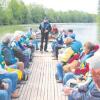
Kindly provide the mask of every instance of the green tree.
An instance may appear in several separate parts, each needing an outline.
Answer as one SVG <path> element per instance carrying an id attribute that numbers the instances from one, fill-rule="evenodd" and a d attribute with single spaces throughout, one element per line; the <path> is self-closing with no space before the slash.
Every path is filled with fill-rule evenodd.
<path id="1" fill-rule="evenodd" d="M 21 1 L 16 0 L 12 0 L 9 2 L 8 9 L 7 8 L 6 12 L 7 17 L 6 15 L 7 18 L 9 23 L 12 24 L 27 24 L 29 20 L 28 19 L 28 10 L 24 3 Z"/>
<path id="2" fill-rule="evenodd" d="M 0 25 L 4 24 L 3 23 L 4 17 L 3 19 L 4 14 L 3 16 L 3 11 L 2 7 L 0 7 L 0 13 L 2 16 L 0 16 Z"/>
<path id="3" fill-rule="evenodd" d="M 32 22 L 38 23 L 42 21 L 45 15 L 45 11 L 43 7 L 41 5 L 37 6 L 39 5 L 30 5 L 30 9 L 28 10 L 30 10 Z"/>

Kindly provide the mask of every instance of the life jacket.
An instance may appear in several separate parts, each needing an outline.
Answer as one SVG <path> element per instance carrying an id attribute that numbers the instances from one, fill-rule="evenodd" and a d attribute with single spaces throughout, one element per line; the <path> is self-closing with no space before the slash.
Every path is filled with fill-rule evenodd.
<path id="1" fill-rule="evenodd" d="M 54 35 L 55 34 L 58 33 L 58 29 L 54 27 L 53 27 L 51 31 Z"/>
<path id="2" fill-rule="evenodd" d="M 21 80 L 23 75 L 22 73 L 23 72 L 17 69 L 9 68 L 9 65 L 8 68 L 6 68 L 7 71 L 10 72 L 16 72 L 18 76 L 18 79 Z M 6 69 L 5 68 L 6 62 L 5 64 L 4 58 L 1 54 L 0 57 L 0 64 L 3 69 Z"/>
<path id="3" fill-rule="evenodd" d="M 82 54 L 80 56 L 80 61 L 81 65 L 80 63 L 80 68 L 79 68 L 75 70 L 75 74 L 81 74 L 85 75 L 89 70 L 89 65 L 90 64 L 86 63 L 86 60 L 94 55 L 94 51 L 91 51 L 89 54 L 85 55 L 83 51 Z"/>
<path id="4" fill-rule="evenodd" d="M 48 30 L 49 33 L 51 30 L 51 28 L 50 23 L 46 22 L 47 23 L 42 22 L 40 25 L 40 28 L 41 32 L 45 32 L 43 31 Z"/>

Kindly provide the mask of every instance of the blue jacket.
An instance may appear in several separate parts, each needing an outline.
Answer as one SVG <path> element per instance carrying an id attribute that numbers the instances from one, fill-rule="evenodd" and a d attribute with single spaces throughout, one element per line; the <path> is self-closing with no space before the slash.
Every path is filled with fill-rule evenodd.
<path id="1" fill-rule="evenodd" d="M 71 95 L 70 94 L 71 99 L 68 100 L 100 100 L 100 91 L 98 91 L 98 89 L 96 87 L 95 83 L 93 82 L 85 84 L 82 86 L 81 87 L 81 91 L 80 89 L 76 90 L 73 91 Z"/>
<path id="2" fill-rule="evenodd" d="M 80 52 L 82 47 L 82 43 L 79 41 L 75 40 L 68 46 L 72 48 L 72 49 L 75 53 L 79 53 Z"/>
<path id="3" fill-rule="evenodd" d="M 80 58 L 81 62 L 86 62 L 87 59 L 94 55 L 94 51 L 90 51 L 88 54 L 84 55 L 83 52 L 80 55 L 81 58 Z M 82 55 L 83 55 L 83 56 Z M 82 56 L 82 57 L 81 56 Z"/>
<path id="4" fill-rule="evenodd" d="M 64 40 L 67 36 L 68 35 L 58 34 L 57 38 L 56 39 L 57 43 L 61 45 L 65 44 L 64 43 Z"/>
<path id="5" fill-rule="evenodd" d="M 7 65 L 11 65 L 16 63 L 17 61 L 17 60 L 14 55 L 13 51 L 10 47 L 9 48 L 7 44 L 2 44 L 2 54 L 4 57 L 4 59 Z"/>
<path id="6" fill-rule="evenodd" d="M 44 33 L 45 30 L 48 30 L 48 34 L 51 30 L 51 26 L 49 22 L 44 22 L 46 23 L 42 22 L 39 27 L 39 28 L 41 31 L 41 33 Z"/>
<path id="7" fill-rule="evenodd" d="M 69 34 L 68 37 L 72 37 L 70 38 L 75 39 L 76 36 L 75 33 L 71 33 L 73 34 Z"/>

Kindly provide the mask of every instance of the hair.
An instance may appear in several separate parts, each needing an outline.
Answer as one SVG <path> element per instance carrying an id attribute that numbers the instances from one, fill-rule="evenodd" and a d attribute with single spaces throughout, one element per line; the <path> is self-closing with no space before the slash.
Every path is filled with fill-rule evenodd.
<path id="1" fill-rule="evenodd" d="M 28 29 L 31 31 L 32 29 L 33 28 Z"/>
<path id="2" fill-rule="evenodd" d="M 71 29 L 69 29 L 68 32 L 73 32 L 73 30 Z"/>
<path id="3" fill-rule="evenodd" d="M 2 43 L 9 43 L 11 40 L 11 36 L 13 36 L 9 33 L 5 35 L 2 40 Z"/>
<path id="4" fill-rule="evenodd" d="M 92 56 L 88 62 L 90 66 L 92 69 L 96 69 L 100 68 L 100 55 L 96 55 Z"/>
<path id="5" fill-rule="evenodd" d="M 91 74 L 92 72 L 92 76 L 100 76 L 100 71 L 96 72 L 95 69 L 92 69 Z"/>
<path id="6" fill-rule="evenodd" d="M 46 17 L 44 17 L 44 20 L 48 20 L 48 18 Z"/>
<path id="7" fill-rule="evenodd" d="M 98 88 L 96 88 L 100 90 L 100 67 L 98 71 L 98 69 L 96 70 L 94 69 L 93 68 L 91 72 L 93 80 L 94 80 L 94 82 Z"/>
<path id="8" fill-rule="evenodd" d="M 69 44 L 74 40 L 73 38 L 69 37 L 67 37 L 64 42 L 64 43 L 68 45 Z"/>
<path id="9" fill-rule="evenodd" d="M 95 45 L 94 44 L 90 42 L 86 42 L 84 45 L 85 47 L 91 51 L 94 49 Z"/>
<path id="10" fill-rule="evenodd" d="M 95 55 L 93 56 L 88 60 L 89 66 L 91 69 L 91 71 L 92 77 L 97 86 L 100 88 L 100 76 L 99 78 L 100 75 L 100 52 L 98 52 L 99 54 L 98 55 L 96 54 L 97 55 L 93 54 Z"/>

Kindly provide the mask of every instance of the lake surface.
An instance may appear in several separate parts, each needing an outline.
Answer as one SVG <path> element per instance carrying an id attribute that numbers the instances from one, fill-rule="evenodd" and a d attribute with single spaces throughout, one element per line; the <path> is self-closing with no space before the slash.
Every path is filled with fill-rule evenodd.
<path id="1" fill-rule="evenodd" d="M 73 29 L 75 34 L 76 34 L 76 39 L 77 39 L 84 43 L 84 42 L 89 41 L 93 42 L 98 43 L 98 39 L 97 38 L 98 34 L 97 31 L 97 27 L 95 23 L 63 23 L 65 24 L 60 23 L 62 24 L 57 24 L 57 27 L 60 29 Z"/>
<path id="2" fill-rule="evenodd" d="M 77 39 L 84 43 L 84 42 L 89 41 L 93 42 L 98 43 L 98 36 L 100 39 L 100 35 L 98 35 L 97 30 L 97 28 L 96 23 L 56 23 L 58 28 L 60 29 L 58 30 L 63 29 L 67 29 L 65 30 L 72 29 L 73 29 L 75 34 L 76 34 L 76 39 Z M 0 37 L 2 37 L 4 34 L 5 33 L 1 34 L 3 30 L 4 31 L 6 28 L 7 32 L 6 30 L 5 34 L 8 33 L 13 33 L 15 29 L 16 30 L 19 30 L 24 31 L 25 30 L 26 31 L 30 28 L 28 27 L 32 27 L 35 31 L 36 29 L 37 31 L 39 24 L 32 24 L 28 25 L 29 24 L 25 25 L 19 25 L 15 26 L 17 25 L 2 26 L 1 28 L 0 35 L 1 33 Z M 12 29 L 14 30 L 11 30 Z"/>

